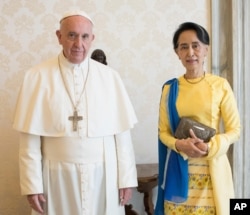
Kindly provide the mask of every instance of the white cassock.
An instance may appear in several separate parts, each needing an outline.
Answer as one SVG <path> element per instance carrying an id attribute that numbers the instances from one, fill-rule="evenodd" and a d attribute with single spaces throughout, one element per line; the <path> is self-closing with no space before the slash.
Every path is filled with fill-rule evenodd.
<path id="1" fill-rule="evenodd" d="M 78 66 L 68 62 L 61 52 L 59 56 L 62 75 L 60 71 L 57 57 L 39 65 L 28 71 L 25 76 L 18 99 L 13 127 L 20 132 L 20 178 L 22 195 L 44 193 L 47 201 L 44 207 L 47 215 L 124 215 L 124 207 L 120 206 L 118 188 L 137 187 L 137 178 L 134 153 L 130 134 L 130 130 L 137 121 L 132 105 L 122 82 L 117 72 L 112 69 L 88 58 Z M 77 108 L 78 114 L 83 119 L 77 122 L 77 131 L 73 131 L 73 124 L 68 117 L 73 115 L 74 109 L 70 97 L 75 104 L 79 100 Z M 83 84 L 87 77 L 86 86 L 83 91 Z M 32 214 L 36 214 L 33 210 Z"/>

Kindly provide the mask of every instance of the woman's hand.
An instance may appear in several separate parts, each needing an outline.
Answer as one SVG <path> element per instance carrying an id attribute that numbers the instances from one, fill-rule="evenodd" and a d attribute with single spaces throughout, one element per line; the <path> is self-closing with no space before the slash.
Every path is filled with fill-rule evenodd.
<path id="1" fill-rule="evenodd" d="M 208 144 L 206 143 L 204 143 L 204 141 L 198 138 L 197 138 L 192 129 L 190 129 L 190 136 L 192 137 L 185 139 L 177 140 L 175 144 L 176 144 L 176 149 L 184 153 L 189 157 L 196 158 L 202 157 L 207 155 L 208 149 Z"/>

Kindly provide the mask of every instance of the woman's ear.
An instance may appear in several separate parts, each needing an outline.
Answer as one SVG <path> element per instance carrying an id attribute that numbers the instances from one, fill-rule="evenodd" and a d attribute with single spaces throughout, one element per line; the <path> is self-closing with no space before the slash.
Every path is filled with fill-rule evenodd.
<path id="1" fill-rule="evenodd" d="M 204 57 L 206 57 L 208 52 L 208 45 L 205 45 L 205 48 Z"/>
<path id="2" fill-rule="evenodd" d="M 177 50 L 178 49 L 175 49 L 175 53 L 176 53 L 179 59 L 181 59 Z"/>

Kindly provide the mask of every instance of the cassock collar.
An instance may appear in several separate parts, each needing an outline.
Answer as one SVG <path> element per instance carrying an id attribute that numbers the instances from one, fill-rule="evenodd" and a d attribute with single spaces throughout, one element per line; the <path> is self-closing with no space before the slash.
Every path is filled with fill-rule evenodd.
<path id="1" fill-rule="evenodd" d="M 68 61 L 67 58 L 66 59 L 63 53 L 63 50 L 59 55 L 59 59 L 62 66 L 71 69 L 69 70 L 79 69 L 84 70 L 82 69 L 87 68 L 89 59 L 87 56 L 84 60 L 84 61 L 79 64 L 74 64 Z"/>

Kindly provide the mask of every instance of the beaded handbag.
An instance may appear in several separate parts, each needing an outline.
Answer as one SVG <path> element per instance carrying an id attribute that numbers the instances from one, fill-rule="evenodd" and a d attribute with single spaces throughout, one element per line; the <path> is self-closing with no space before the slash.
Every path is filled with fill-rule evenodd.
<path id="1" fill-rule="evenodd" d="M 216 129 L 210 127 L 196 121 L 187 117 L 182 117 L 179 123 L 175 132 L 175 137 L 179 139 L 185 139 L 191 137 L 190 134 L 190 129 L 192 129 L 197 137 L 201 139 L 205 142 L 209 142 L 209 141 L 216 133 Z"/>

